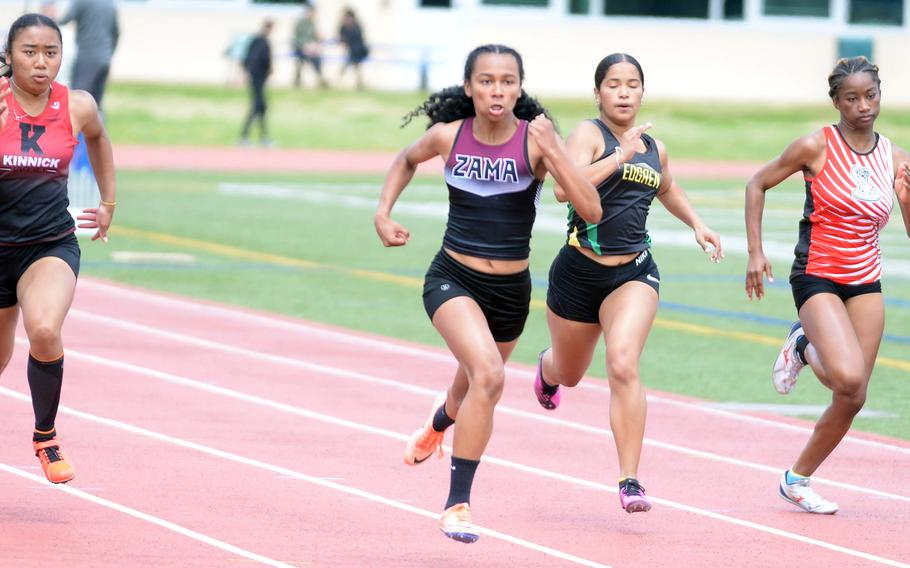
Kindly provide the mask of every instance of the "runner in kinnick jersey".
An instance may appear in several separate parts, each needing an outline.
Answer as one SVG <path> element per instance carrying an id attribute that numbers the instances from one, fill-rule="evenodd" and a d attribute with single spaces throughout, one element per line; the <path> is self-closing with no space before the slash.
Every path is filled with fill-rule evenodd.
<path id="1" fill-rule="evenodd" d="M 20 311 L 29 344 L 27 375 L 35 416 L 33 449 L 49 482 L 64 483 L 75 477 L 74 467 L 63 451 L 54 425 L 62 388 L 63 362 L 62 325 L 73 299 L 81 252 L 75 235 L 76 225 L 68 210 L 67 175 L 79 132 L 83 133 L 101 193 L 100 205 L 82 211 L 80 228 L 96 229 L 93 239 L 106 240 L 116 203 L 112 149 L 93 97 L 84 91 L 72 91 L 55 81 L 61 65 L 62 43 L 60 31 L 54 21 L 40 14 L 24 14 L 11 25 L 3 57 L 7 68 L 0 81 L 0 373 L 8 364 L 15 348 L 15 334 Z"/>

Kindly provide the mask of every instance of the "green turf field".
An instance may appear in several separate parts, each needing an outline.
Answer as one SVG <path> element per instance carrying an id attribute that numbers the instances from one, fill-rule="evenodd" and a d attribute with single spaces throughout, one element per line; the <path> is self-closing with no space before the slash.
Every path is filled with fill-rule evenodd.
<path id="1" fill-rule="evenodd" d="M 419 288 L 426 265 L 440 246 L 444 222 L 446 192 L 435 177 L 417 177 L 400 200 L 394 217 L 411 229 L 412 240 L 405 248 L 383 249 L 373 230 L 372 219 L 381 177 L 150 172 L 121 171 L 119 175 L 118 211 L 109 244 L 83 242 L 83 273 L 202 298 L 261 309 L 430 344 L 443 346 L 423 311 Z M 649 224 L 662 277 L 662 305 L 643 358 L 642 378 L 648 387 L 719 401 L 824 405 L 830 394 L 807 372 L 793 394 L 783 398 L 772 389 L 768 371 L 795 313 L 786 280 L 802 195 L 799 184 L 790 182 L 770 193 L 765 219 L 766 247 L 779 279 L 762 302 L 748 303 L 742 287 L 745 265 L 741 183 L 737 182 L 682 180 L 705 220 L 721 233 L 728 249 L 724 263 L 713 265 L 693 242 L 690 231 L 655 203 Z M 883 416 L 858 418 L 857 428 L 910 439 L 910 348 L 910 248 L 899 217 L 889 225 L 883 236 L 886 265 L 887 330 L 866 408 Z M 563 241 L 564 211 L 546 187 L 532 242 L 532 273 L 535 285 L 533 311 L 513 359 L 530 365 L 548 341 L 543 309 L 548 264 Z M 123 253 L 184 253 L 184 257 L 123 259 Z M 602 351 L 591 369 L 591 376 L 604 377 Z"/>
<path id="2" fill-rule="evenodd" d="M 826 88 L 820 83 L 818 104 L 811 106 L 769 106 L 694 102 L 686 103 L 645 100 L 640 116 L 641 122 L 650 121 L 654 126 L 650 133 L 666 142 L 671 157 L 766 161 L 778 154 L 791 140 L 837 120 L 837 114 L 825 98 Z M 269 93 L 271 134 L 280 147 L 293 147 L 395 151 L 405 146 L 418 136 L 425 126 L 425 120 L 419 120 L 404 129 L 399 128 L 402 116 L 425 99 L 420 93 L 385 93 L 272 89 Z M 120 144 L 138 143 L 204 145 L 229 145 L 237 143 L 241 123 L 247 110 L 248 93 L 242 88 L 133 84 L 114 84 L 110 87 L 105 99 L 106 121 L 113 141 Z M 580 120 L 596 115 L 588 93 L 580 93 L 577 100 L 541 98 L 566 136 Z M 910 144 L 910 110 L 889 107 L 886 94 L 882 113 L 877 123 L 878 128 L 904 147 Z"/>

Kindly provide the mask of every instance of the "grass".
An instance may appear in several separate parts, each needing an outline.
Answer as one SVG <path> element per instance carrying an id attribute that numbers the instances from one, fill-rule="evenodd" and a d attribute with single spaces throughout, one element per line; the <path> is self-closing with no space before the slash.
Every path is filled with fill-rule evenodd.
<path id="1" fill-rule="evenodd" d="M 87 274 L 195 297 L 236 304 L 443 347 L 443 343 L 426 318 L 420 297 L 420 284 L 428 262 L 440 246 L 446 194 L 438 180 L 415 180 L 402 197 L 395 218 L 407 226 L 413 235 L 406 248 L 384 249 L 373 231 L 372 214 L 381 179 L 377 177 L 120 171 L 119 208 L 109 244 L 83 242 L 83 272 Z M 642 378 L 648 387 L 719 401 L 825 405 L 831 394 L 807 373 L 791 396 L 780 398 L 770 386 L 769 369 L 795 311 L 784 276 L 789 262 L 775 261 L 780 281 L 769 288 L 765 301 L 748 303 L 742 288 L 746 257 L 731 246 L 723 263 L 712 265 L 690 240 L 687 229 L 655 203 L 649 225 L 655 240 L 654 253 L 662 274 L 661 308 L 642 360 Z M 885 279 L 888 303 L 887 332 L 866 406 L 891 416 L 857 419 L 856 427 L 910 440 L 910 361 L 906 355 L 910 332 L 910 288 L 905 277 Z M 562 242 L 563 209 L 546 193 L 535 228 L 531 266 L 534 283 L 534 308 L 513 359 L 530 365 L 549 340 L 542 306 L 549 264 Z M 700 213 L 726 238 L 742 235 L 742 189 L 735 183 L 683 179 Z M 765 235 L 792 244 L 799 215 L 799 184 L 769 197 Z M 151 262 L 132 264 L 113 261 L 112 254 L 119 251 L 182 252 L 195 256 L 191 265 Z M 910 260 L 906 243 L 899 219 L 884 232 L 886 257 L 905 262 Z M 222 192 L 223 183 L 258 185 L 250 194 Z M 591 376 L 604 377 L 602 346 L 591 368 Z M 292 189 L 292 197 L 274 197 L 262 186 Z"/>
<path id="2" fill-rule="evenodd" d="M 837 115 L 820 90 L 818 105 L 779 106 L 739 104 L 706 104 L 646 100 L 639 117 L 654 124 L 651 134 L 666 142 L 671 157 L 708 159 L 766 161 L 779 154 L 790 141 L 837 120 Z M 395 151 L 412 142 L 423 130 L 426 121 L 418 120 L 401 129 L 401 117 L 424 101 L 425 93 L 360 92 L 340 90 L 299 90 L 275 88 L 269 90 L 271 135 L 280 147 L 355 150 Z M 112 139 L 118 144 L 234 145 L 237 141 L 240 127 L 248 107 L 248 94 L 244 88 L 227 86 L 215 87 L 114 83 L 105 97 L 106 120 Z M 594 116 L 595 110 L 586 93 L 579 93 L 579 100 L 545 98 L 542 102 L 551 112 L 566 136 L 580 120 Z M 910 139 L 910 109 L 886 106 L 877 123 L 878 129 L 898 142 Z"/>

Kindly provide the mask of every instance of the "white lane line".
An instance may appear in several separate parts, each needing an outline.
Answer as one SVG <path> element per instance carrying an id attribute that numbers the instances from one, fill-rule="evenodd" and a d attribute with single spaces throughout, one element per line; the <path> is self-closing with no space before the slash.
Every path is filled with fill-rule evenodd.
<path id="1" fill-rule="evenodd" d="M 435 520 L 438 519 L 438 513 L 412 506 L 389 498 L 325 479 L 214 448 L 198 443 L 160 433 L 116 420 L 77 410 L 68 406 L 60 405 L 59 412 L 81 418 L 88 421 L 187 449 L 303 481 L 394 508 Z M 606 565 L 570 554 L 488 528 L 477 526 L 481 534 L 579 565 L 594 568 L 611 568 Z M 104 502 L 106 506 L 114 505 L 116 509 L 151 522 L 156 518 L 110 502 Z M 30 397 L 5 387 L 0 387 L 0 394 L 30 404 Z M 91 501 L 104 500 L 87 494 L 83 495 L 78 490 L 62 486 L 61 490 L 70 490 Z M 175 531 L 176 526 L 160 520 L 155 523 Z M 37 476 L 22 472 L 16 474 L 42 480 Z M 188 535 L 204 536 L 185 529 Z M 292 568 L 277 562 L 276 566 Z M 14 468 L 10 468 L 12 473 L 19 472 Z"/>
<path id="2" fill-rule="evenodd" d="M 48 488 L 54 489 L 161 527 L 181 535 L 247 559 L 263 564 L 280 568 L 294 568 L 293 566 L 241 548 L 163 519 L 118 503 L 99 497 L 85 491 L 70 486 L 50 483 L 43 477 L 0 462 L 0 471 L 21 477 L 40 484 Z M 31 401 L 28 397 L 0 386 L 4 394 L 22 400 Z"/>
<path id="3" fill-rule="evenodd" d="M 431 397 L 438 395 L 438 390 L 389 379 L 385 379 L 362 373 L 311 363 L 297 359 L 264 353 L 138 324 L 79 311 L 73 315 L 93 320 L 109 327 L 117 327 L 223 352 L 295 367 L 318 373 L 327 374 Z M 765 472 L 781 473 L 781 468 L 647 438 L 643 439 L 645 445 L 689 456 Z M 179 384 L 196 388 L 221 389 L 204 382 L 169 374 L 68 349 L 67 355 L 85 358 L 101 365 L 108 365 L 170 382 L 183 381 Z M 495 411 L 540 422 L 612 438 L 611 430 L 516 409 L 503 404 L 497 404 Z M 819 476 L 812 478 L 814 482 L 852 491 L 910 503 L 910 497 L 887 492 L 869 487 L 831 480 Z M 222 389 L 218 394 L 229 396 L 230 389 Z M 25 339 L 17 338 L 16 342 L 25 343 Z"/>
<path id="4" fill-rule="evenodd" d="M 210 455 L 305 481 L 430 518 L 436 518 L 438 514 L 368 492 L 317 477 L 213 448 L 194 442 L 170 436 L 61 405 L 59 411 L 82 419 Z M 910 565 L 869 553 L 793 533 L 788 531 L 703 509 L 666 499 L 651 497 L 652 501 L 668 507 L 731 524 L 885 565 L 906 568 Z M 592 489 L 618 493 L 616 487 L 491 456 L 483 455 L 483 461 L 526 473 Z M 289 406 L 295 414 L 310 417 L 321 417 L 325 422 L 353 428 L 367 433 L 404 441 L 410 436 L 380 428 L 316 413 Z M 539 552 L 587 566 L 603 566 L 591 561 L 482 527 L 481 532 Z M 0 386 L 0 394 L 27 403 L 31 402 L 28 396 Z M 260 399 L 274 408 L 288 407 L 281 403 Z M 232 398 L 247 399 L 259 399 L 242 393 L 236 393 Z M 451 453 L 451 448 L 447 446 L 445 450 Z"/>
<path id="5" fill-rule="evenodd" d="M 454 359 L 450 354 L 424 347 L 403 345 L 392 341 L 308 324 L 303 321 L 291 321 L 229 307 L 133 289 L 84 277 L 79 286 L 92 287 L 140 301 L 182 310 L 192 310 L 198 313 L 214 317 L 222 317 L 244 322 L 251 322 L 287 331 L 330 339 L 336 342 L 368 347 L 389 352 L 414 356 L 455 365 Z M 764 427 L 802 433 L 807 436 L 814 432 L 812 428 L 705 406 L 695 403 L 648 393 L 648 401 L 686 409 L 696 413 L 702 413 L 737 421 L 760 425 Z M 844 442 L 910 455 L 910 448 L 847 435 Z M 533 380 L 533 371 L 507 364 L 508 374 L 520 376 L 528 380 Z M 609 388 L 586 380 L 575 388 L 609 394 Z M 86 313 L 78 309 L 70 312 Z"/>

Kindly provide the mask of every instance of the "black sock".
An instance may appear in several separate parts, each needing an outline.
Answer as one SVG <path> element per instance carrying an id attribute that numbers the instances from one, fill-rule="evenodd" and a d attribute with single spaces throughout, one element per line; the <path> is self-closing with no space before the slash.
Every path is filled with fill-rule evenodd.
<path id="1" fill-rule="evenodd" d="M 63 357 L 51 362 L 42 362 L 29 355 L 27 369 L 27 374 L 35 417 L 35 441 L 43 441 L 54 436 L 55 420 L 58 408 L 62 386 L 63 368 Z"/>
<path id="2" fill-rule="evenodd" d="M 445 403 L 443 403 L 437 410 L 434 416 L 432 426 L 437 432 L 442 432 L 455 423 L 455 420 L 448 416 L 445 410 Z"/>
<path id="3" fill-rule="evenodd" d="M 805 351 L 809 344 L 809 340 L 807 339 L 805 335 L 801 335 L 796 341 L 795 346 L 795 350 L 799 358 L 803 364 L 808 364 L 808 362 L 805 355 Z"/>
<path id="4" fill-rule="evenodd" d="M 445 508 L 447 509 L 459 503 L 469 503 L 471 489 L 475 472 L 480 460 L 471 460 L 463 459 L 453 456 L 451 468 L 450 491 L 448 499 Z"/>
<path id="5" fill-rule="evenodd" d="M 559 385 L 552 385 L 548 384 L 545 380 L 542 380 L 542 388 L 543 393 L 549 396 L 553 395 L 558 391 Z M 543 379 L 542 374 L 541 377 Z"/>

